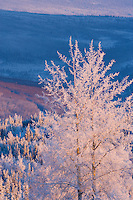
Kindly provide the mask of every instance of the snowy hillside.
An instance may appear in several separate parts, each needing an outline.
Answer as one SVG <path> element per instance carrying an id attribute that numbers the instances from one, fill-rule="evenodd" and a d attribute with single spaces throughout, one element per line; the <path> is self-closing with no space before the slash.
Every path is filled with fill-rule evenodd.
<path id="1" fill-rule="evenodd" d="M 131 0 L 81 0 L 37 0 L 39 1 L 33 0 L 9 0 L 11 1 L 5 0 L 0 0 L 0 8 L 5 10 L 22 11 L 38 13 L 51 14 L 55 14 L 76 15 L 95 15 L 124 16 L 133 16 L 133 1 Z"/>
<path id="2" fill-rule="evenodd" d="M 114 71 L 120 71 L 122 78 L 125 74 L 128 75 L 133 76 L 133 57 L 132 53 L 133 39 L 133 23 L 132 18 L 99 17 L 87 16 L 73 16 L 51 15 L 32 14 L 6 11 L 0 11 L 0 77 L 21 79 L 22 80 L 28 80 L 38 82 L 38 74 L 44 74 L 43 70 L 44 66 L 44 60 L 48 61 L 53 60 L 60 65 L 59 60 L 56 52 L 58 51 L 66 55 L 68 54 L 68 44 L 69 38 L 71 35 L 73 40 L 78 40 L 80 45 L 81 51 L 83 48 L 87 48 L 91 40 L 94 39 L 94 44 L 96 48 L 99 41 L 101 41 L 104 52 L 106 52 L 105 61 L 108 62 L 112 59 L 117 60 L 113 67 Z"/>

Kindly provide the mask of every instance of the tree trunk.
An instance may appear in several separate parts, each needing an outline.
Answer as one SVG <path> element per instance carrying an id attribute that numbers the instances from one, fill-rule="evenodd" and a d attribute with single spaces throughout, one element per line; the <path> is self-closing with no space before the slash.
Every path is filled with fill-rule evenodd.
<path id="1" fill-rule="evenodd" d="M 79 189 L 78 192 L 78 200 L 82 200 L 82 193 Z"/>
<path id="2" fill-rule="evenodd" d="M 95 178 L 96 174 L 95 161 L 95 143 L 93 140 L 93 146 L 92 159 L 92 184 L 93 196 L 93 200 L 95 199 L 96 193 L 96 182 Z"/>
<path id="3" fill-rule="evenodd" d="M 78 164 L 77 169 L 77 177 L 78 191 L 78 200 L 82 200 L 82 182 L 80 170 L 80 166 Z"/>
<path id="4" fill-rule="evenodd" d="M 80 153 L 79 148 L 78 146 L 77 149 L 77 178 L 78 192 L 78 200 L 82 200 L 82 192 L 83 194 L 82 189 L 82 184 L 81 171 L 79 162 L 78 157 Z M 77 142 L 78 144 L 78 140 L 77 138 Z"/>

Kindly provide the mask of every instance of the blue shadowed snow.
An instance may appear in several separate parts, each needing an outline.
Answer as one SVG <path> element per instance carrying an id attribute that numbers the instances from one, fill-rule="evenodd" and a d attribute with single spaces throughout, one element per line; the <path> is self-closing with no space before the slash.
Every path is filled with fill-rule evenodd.
<path id="1" fill-rule="evenodd" d="M 57 55 L 57 50 L 61 53 L 68 56 L 69 45 L 68 44 L 69 38 L 71 35 L 73 40 L 78 40 L 80 49 L 87 48 L 91 40 L 94 39 L 94 44 L 97 49 L 98 42 L 101 41 L 103 49 L 106 54 L 105 59 L 106 63 L 112 59 L 116 59 L 116 63 L 114 64 L 113 71 L 121 71 L 121 77 L 128 75 L 133 79 L 133 55 L 132 51 L 133 45 L 133 18 L 102 17 L 88 16 L 74 16 L 52 15 L 35 14 L 25 13 L 6 11 L 0 10 L 0 77 L 11 78 L 23 80 L 33 81 L 37 82 L 38 80 L 37 74 L 44 75 L 43 69 L 44 67 L 44 60 L 47 60 L 49 64 L 51 60 L 55 61 L 58 65 L 60 62 Z"/>

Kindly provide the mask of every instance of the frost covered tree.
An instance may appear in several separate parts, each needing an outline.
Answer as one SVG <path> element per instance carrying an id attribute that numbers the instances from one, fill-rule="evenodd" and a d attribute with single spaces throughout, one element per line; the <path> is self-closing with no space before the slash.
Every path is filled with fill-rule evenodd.
<path id="1" fill-rule="evenodd" d="M 133 80 L 128 80 L 128 76 L 119 82 L 117 77 L 119 73 L 108 73 L 114 63 L 114 59 L 106 66 L 103 60 L 105 54 L 102 50 L 100 42 L 97 51 L 94 49 L 92 41 L 88 50 L 84 49 L 83 55 L 79 49 L 77 40 L 73 45 L 70 37 L 69 47 L 70 45 L 70 59 L 58 52 L 59 57 L 65 64 L 63 67 L 57 66 L 52 60 L 50 65 L 45 61 L 45 70 L 51 74 L 51 79 L 44 79 L 39 76 L 40 81 L 43 85 L 44 92 L 42 98 L 49 103 L 51 110 L 46 112 L 41 123 L 41 125 L 50 137 L 45 143 L 43 156 L 45 168 L 45 183 L 46 189 L 50 187 L 50 192 L 47 193 L 48 198 L 57 199 L 107 199 L 127 200 L 132 199 L 133 187 L 132 173 L 133 167 L 131 160 L 131 147 L 133 127 L 133 119 L 132 94 L 123 100 L 121 98 L 121 94 L 132 84 Z M 71 79 L 68 79 L 68 73 Z"/>

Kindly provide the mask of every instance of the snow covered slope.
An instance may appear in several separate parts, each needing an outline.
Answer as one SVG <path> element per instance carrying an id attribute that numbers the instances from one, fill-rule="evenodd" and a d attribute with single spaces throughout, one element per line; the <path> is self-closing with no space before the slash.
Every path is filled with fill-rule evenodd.
<path id="1" fill-rule="evenodd" d="M 75 15 L 95 15 L 124 16 L 133 16 L 133 0 L 18 0 L 4 0 L 0 0 L 0 9 L 18 11 L 22 11 L 38 13 L 51 14 L 56 14 Z"/>
<path id="2" fill-rule="evenodd" d="M 63 54 L 68 55 L 69 46 L 68 44 L 70 35 L 74 41 L 75 39 L 79 41 L 79 46 L 83 52 L 83 48 L 88 48 L 91 40 L 94 39 L 94 44 L 97 49 L 98 42 L 101 41 L 103 49 L 106 54 L 105 61 L 108 62 L 112 59 L 117 60 L 113 67 L 114 71 L 120 71 L 122 76 L 128 75 L 133 76 L 133 56 L 132 52 L 133 42 L 133 19 L 131 18 L 100 17 L 86 16 L 73 16 L 51 15 L 33 14 L 16 12 L 6 11 L 1 10 L 0 13 L 0 77 L 13 78 L 24 80 L 28 80 L 38 82 L 38 74 L 44 74 L 43 70 L 44 64 L 44 60 L 48 60 L 49 64 L 51 59 L 52 60 L 59 64 L 59 59 L 57 55 L 57 50 Z"/>

